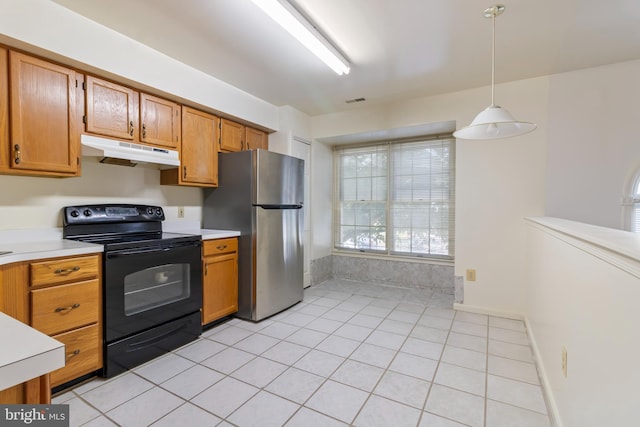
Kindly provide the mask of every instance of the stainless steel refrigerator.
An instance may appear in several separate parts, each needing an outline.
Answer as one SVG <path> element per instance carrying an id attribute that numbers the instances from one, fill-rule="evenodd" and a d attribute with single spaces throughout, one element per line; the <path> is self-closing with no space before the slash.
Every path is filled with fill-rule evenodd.
<path id="1" fill-rule="evenodd" d="M 240 230 L 238 262 L 239 304 L 238 317 L 254 321 L 258 321 L 284 310 L 302 300 L 303 292 L 303 237 L 304 161 L 297 158 L 259 149 L 228 153 L 221 153 L 219 157 L 219 188 L 204 190 L 203 225 L 206 229 Z"/>

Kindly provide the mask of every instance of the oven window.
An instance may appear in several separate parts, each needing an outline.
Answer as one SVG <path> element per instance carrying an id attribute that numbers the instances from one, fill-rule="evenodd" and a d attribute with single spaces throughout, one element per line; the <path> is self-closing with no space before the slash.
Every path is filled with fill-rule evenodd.
<path id="1" fill-rule="evenodd" d="M 182 300 L 190 298 L 190 264 L 168 264 L 149 268 L 127 275 L 124 280 L 124 301 L 125 315 L 130 316 Z"/>

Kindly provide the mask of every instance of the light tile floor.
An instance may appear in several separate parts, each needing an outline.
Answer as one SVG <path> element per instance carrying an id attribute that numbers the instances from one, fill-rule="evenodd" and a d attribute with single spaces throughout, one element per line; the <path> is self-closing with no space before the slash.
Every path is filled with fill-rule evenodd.
<path id="1" fill-rule="evenodd" d="M 113 379 L 94 379 L 54 397 L 53 402 L 70 404 L 71 425 L 98 426 L 304 426 L 410 426 L 429 427 L 478 426 L 484 427 L 551 426 L 523 321 L 519 321 L 451 310 L 453 297 L 428 291 L 397 288 L 343 280 L 331 280 L 305 290 L 303 302 L 269 319 L 256 323 L 233 319 L 205 332 L 199 340 Z"/>

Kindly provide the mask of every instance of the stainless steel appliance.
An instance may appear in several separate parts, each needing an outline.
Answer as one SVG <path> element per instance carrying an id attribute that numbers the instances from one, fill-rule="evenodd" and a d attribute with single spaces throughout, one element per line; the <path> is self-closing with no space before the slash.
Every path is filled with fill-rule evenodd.
<path id="1" fill-rule="evenodd" d="M 283 310 L 302 300 L 303 292 L 303 224 L 304 160 L 259 149 L 228 153 L 222 153 L 219 158 L 219 188 L 204 190 L 203 228 L 239 230 L 241 234 L 239 238 L 239 307 L 237 316 L 248 320 L 259 321 Z"/>
<path id="2" fill-rule="evenodd" d="M 103 264 L 103 339 L 104 362 L 103 376 L 110 377 L 118 374 L 196 339 L 201 333 L 202 279 L 201 236 L 162 232 L 163 211 L 160 207 L 143 205 L 111 204 L 99 205 L 69 206 L 63 209 L 63 236 L 67 238 L 104 245 Z"/>

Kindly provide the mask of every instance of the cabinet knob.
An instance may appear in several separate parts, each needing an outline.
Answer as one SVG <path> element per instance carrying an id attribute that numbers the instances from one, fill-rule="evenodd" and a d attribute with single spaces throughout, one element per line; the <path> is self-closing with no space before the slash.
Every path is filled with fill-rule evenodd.
<path id="1" fill-rule="evenodd" d="M 15 143 L 14 150 L 15 148 L 14 159 L 15 164 L 20 164 L 21 160 L 21 154 L 20 145 Z"/>
<path id="2" fill-rule="evenodd" d="M 185 166 L 183 166 L 183 179 L 185 179 L 186 181 L 187 175 L 187 167 Z"/>
<path id="3" fill-rule="evenodd" d="M 143 123 L 142 128 L 142 137 L 143 139 L 146 138 L 146 124 Z"/>
<path id="4" fill-rule="evenodd" d="M 134 128 L 133 121 L 130 121 L 129 126 L 130 124 L 130 128 L 129 132 L 130 136 L 133 136 L 134 132 Z"/>
<path id="5" fill-rule="evenodd" d="M 227 248 L 227 245 L 219 245 L 221 246 L 217 246 L 216 249 L 221 250 L 223 250 Z"/>

